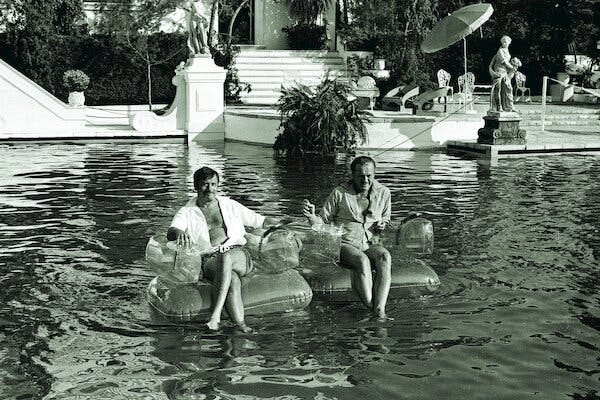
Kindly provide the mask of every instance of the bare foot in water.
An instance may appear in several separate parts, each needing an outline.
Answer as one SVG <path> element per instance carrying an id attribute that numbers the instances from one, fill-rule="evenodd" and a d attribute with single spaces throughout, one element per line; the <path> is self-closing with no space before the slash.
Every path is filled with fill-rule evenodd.
<path id="1" fill-rule="evenodd" d="M 390 317 L 387 316 L 384 310 L 374 310 L 372 319 L 378 322 L 393 321 L 394 319 Z"/>
<path id="2" fill-rule="evenodd" d="M 238 323 L 238 328 L 244 333 L 249 333 L 253 332 L 253 329 L 244 323 L 240 323 L 239 325 Z"/>
<path id="3" fill-rule="evenodd" d="M 219 329 L 219 326 L 220 322 L 221 321 L 212 319 L 208 321 L 206 325 L 209 329 L 215 331 Z"/>

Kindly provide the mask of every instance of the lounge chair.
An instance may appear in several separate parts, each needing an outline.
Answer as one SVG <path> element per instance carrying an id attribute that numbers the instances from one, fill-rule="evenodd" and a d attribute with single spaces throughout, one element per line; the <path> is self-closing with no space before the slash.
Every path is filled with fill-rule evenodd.
<path id="1" fill-rule="evenodd" d="M 414 83 L 406 85 L 397 87 L 393 89 L 386 93 L 382 100 L 382 109 L 390 111 L 401 111 L 405 108 L 413 108 L 411 107 L 407 107 L 407 101 L 419 94 L 420 89 L 419 86 Z"/>
<path id="2" fill-rule="evenodd" d="M 447 112 L 447 100 L 451 90 L 447 87 L 442 87 L 444 88 L 439 88 L 429 91 L 423 93 L 415 97 L 413 100 L 414 107 L 413 108 L 413 114 L 417 114 L 417 110 L 430 110 L 433 108 L 434 102 L 437 99 L 439 103 L 444 105 L 444 112 Z"/>

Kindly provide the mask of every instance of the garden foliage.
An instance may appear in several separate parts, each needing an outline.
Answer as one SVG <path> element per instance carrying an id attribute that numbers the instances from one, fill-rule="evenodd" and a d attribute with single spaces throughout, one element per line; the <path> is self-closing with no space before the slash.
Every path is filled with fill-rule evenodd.
<path id="1" fill-rule="evenodd" d="M 77 91 L 82 91 L 86 90 L 90 82 L 89 78 L 83 71 L 79 70 L 67 70 L 63 75 L 63 84 L 66 89 L 70 92 Z"/>
<path id="2" fill-rule="evenodd" d="M 318 86 L 313 88 L 300 84 L 283 89 L 282 94 L 277 104 L 277 108 L 281 115 L 280 133 L 277 137 L 274 146 L 275 150 L 288 156 L 304 156 L 310 154 L 330 155 L 335 154 L 339 151 L 352 152 L 360 142 L 366 142 L 367 134 L 365 123 L 367 117 L 360 111 L 356 109 L 355 102 L 349 99 L 349 88 L 334 79 L 325 78 Z"/>
<path id="3" fill-rule="evenodd" d="M 81 69 L 89 75 L 91 82 L 86 94 L 88 105 L 147 103 L 149 87 L 151 102 L 170 102 L 175 91 L 171 81 L 175 67 L 187 57 L 185 34 L 154 34 L 138 37 L 130 36 L 132 47 L 123 38 L 123 20 L 117 24 L 118 15 L 109 16 L 109 10 L 96 28 L 98 33 L 91 34 L 84 20 L 81 0 L 5 0 L 0 24 L 6 28 L 0 36 L 0 57 L 55 95 L 66 100 L 67 93 L 62 84 L 62 74 L 67 69 Z M 523 61 L 522 71 L 528 76 L 528 85 L 539 94 L 542 75 L 553 76 L 564 69 L 562 58 L 566 54 L 586 54 L 600 62 L 600 54 L 595 45 L 600 38 L 600 2 L 596 0 L 539 0 L 533 1 L 489 0 L 495 11 L 491 18 L 481 28 L 467 37 L 468 68 L 475 73 L 477 82 L 489 82 L 488 63 L 498 47 L 500 37 L 505 34 L 512 36 L 511 53 Z M 437 21 L 462 6 L 479 2 L 475 0 L 337 0 L 341 6 L 337 31 L 351 50 L 374 50 L 379 46 L 393 77 L 386 83 L 392 85 L 417 82 L 425 89 L 436 85 L 435 72 L 442 67 L 452 74 L 452 83 L 456 86 L 456 78 L 463 73 L 462 42 L 432 54 L 422 54 L 420 44 Z M 298 22 L 313 23 L 323 5 L 336 5 L 334 0 L 286 0 Z M 181 5 L 182 0 L 143 0 L 143 4 L 154 9 L 144 21 L 150 26 L 155 23 L 157 14 Z M 229 19 L 242 0 L 219 0 L 220 18 Z M 175 49 L 182 53 L 169 58 Z M 235 73 L 230 73 L 231 81 L 235 83 Z M 126 2 L 104 2 L 109 4 Z"/>

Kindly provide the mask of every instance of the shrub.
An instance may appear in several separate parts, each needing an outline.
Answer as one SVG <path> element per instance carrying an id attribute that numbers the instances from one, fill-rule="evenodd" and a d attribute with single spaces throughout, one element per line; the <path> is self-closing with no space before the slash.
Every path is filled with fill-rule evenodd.
<path id="1" fill-rule="evenodd" d="M 241 81 L 239 78 L 238 71 L 235 65 L 235 59 L 240 50 L 238 46 L 234 46 L 230 44 L 225 44 L 221 43 L 212 50 L 212 55 L 216 65 L 220 66 L 227 69 L 226 78 L 224 84 L 224 97 L 227 104 L 238 103 L 241 101 L 241 92 L 251 92 L 251 86 L 249 83 Z"/>
<path id="2" fill-rule="evenodd" d="M 67 70 L 63 75 L 63 84 L 69 92 L 80 91 L 84 91 L 88 86 L 90 82 L 89 78 L 83 71 L 79 70 Z"/>
<path id="3" fill-rule="evenodd" d="M 348 100 L 350 88 L 326 76 L 315 89 L 301 84 L 288 88 L 284 88 L 277 104 L 277 108 L 281 115 L 280 132 L 274 143 L 274 150 L 287 156 L 297 156 L 304 157 L 310 154 L 333 155 L 340 151 L 353 152 L 360 141 L 365 142 L 367 138 L 367 132 L 365 124 L 366 116 L 361 111 L 357 110 L 354 101 Z"/>
<path id="4" fill-rule="evenodd" d="M 303 49 L 308 50 L 322 49 L 326 48 L 327 40 L 326 25 L 317 25 L 313 23 L 298 23 L 281 29 L 286 34 L 289 47 L 294 50 L 299 50 Z"/>

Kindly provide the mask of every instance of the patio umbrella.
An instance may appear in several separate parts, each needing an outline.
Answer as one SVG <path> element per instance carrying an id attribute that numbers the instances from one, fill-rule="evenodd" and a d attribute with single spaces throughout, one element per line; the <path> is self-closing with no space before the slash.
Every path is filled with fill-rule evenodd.
<path id="1" fill-rule="evenodd" d="M 432 53 L 445 48 L 462 39 L 464 44 L 464 63 L 465 75 L 467 71 L 466 37 L 478 28 L 489 19 L 493 12 L 493 8 L 491 4 L 485 3 L 480 3 L 463 7 L 447 16 L 437 23 L 424 40 L 421 45 L 422 51 L 426 53 Z"/>

